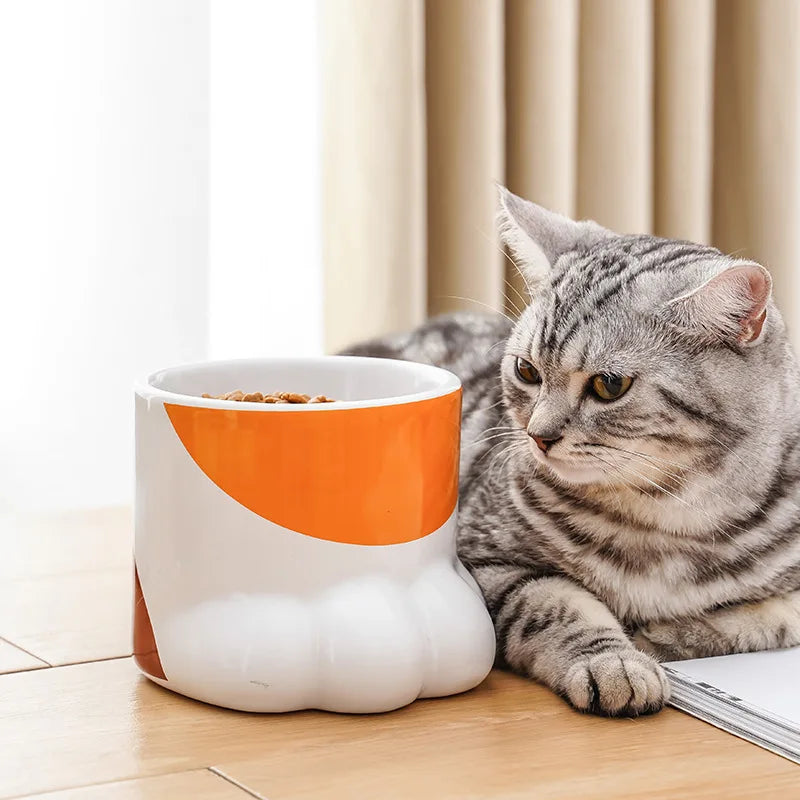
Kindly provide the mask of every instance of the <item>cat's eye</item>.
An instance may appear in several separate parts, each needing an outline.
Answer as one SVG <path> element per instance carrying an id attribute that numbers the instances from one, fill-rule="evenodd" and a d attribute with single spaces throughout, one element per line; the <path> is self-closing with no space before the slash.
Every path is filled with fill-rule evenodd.
<path id="1" fill-rule="evenodd" d="M 518 356 L 515 360 L 515 373 L 518 379 L 524 383 L 531 384 L 537 384 L 541 382 L 541 378 L 536 368 L 528 361 Z"/>
<path id="2" fill-rule="evenodd" d="M 632 377 L 619 375 L 605 374 L 600 374 L 592 377 L 589 383 L 591 390 L 596 397 L 604 401 L 612 401 L 617 399 L 624 395 L 630 387 L 633 381 Z"/>

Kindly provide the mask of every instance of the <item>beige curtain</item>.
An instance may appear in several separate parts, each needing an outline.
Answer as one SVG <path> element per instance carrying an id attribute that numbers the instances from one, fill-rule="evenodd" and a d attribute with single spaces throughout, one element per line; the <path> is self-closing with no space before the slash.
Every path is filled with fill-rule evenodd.
<path id="1" fill-rule="evenodd" d="M 415 325 L 429 314 L 460 308 L 513 310 L 525 288 L 497 244 L 494 229 L 496 182 L 559 212 L 596 221 L 622 232 L 647 232 L 702 241 L 763 262 L 774 274 L 776 297 L 800 343 L 800 0 L 357 0 L 322 0 L 325 278 L 327 346 L 331 351 L 358 339 Z"/>

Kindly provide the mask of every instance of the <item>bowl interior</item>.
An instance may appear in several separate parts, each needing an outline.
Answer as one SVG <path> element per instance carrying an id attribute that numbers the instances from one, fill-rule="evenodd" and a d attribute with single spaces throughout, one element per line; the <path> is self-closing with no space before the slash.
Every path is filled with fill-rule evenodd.
<path id="1" fill-rule="evenodd" d="M 398 360 L 335 356 L 300 359 L 258 359 L 201 363 L 162 370 L 148 378 L 149 386 L 166 392 L 197 397 L 204 393 L 216 395 L 239 389 L 245 392 L 263 392 L 286 391 L 317 395 L 321 394 L 339 401 L 368 401 L 422 394 L 431 396 L 454 390 L 459 386 L 458 379 L 449 372 L 431 366 Z"/>

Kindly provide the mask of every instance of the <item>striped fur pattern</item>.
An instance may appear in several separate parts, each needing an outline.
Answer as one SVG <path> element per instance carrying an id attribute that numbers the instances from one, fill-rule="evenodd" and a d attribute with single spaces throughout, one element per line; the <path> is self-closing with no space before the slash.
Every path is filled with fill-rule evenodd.
<path id="1" fill-rule="evenodd" d="M 413 332 L 358 346 L 350 352 L 423 361 L 448 367 L 462 378 L 464 391 L 458 554 L 479 583 L 495 623 L 500 664 L 549 685 L 578 709 L 612 715 L 635 715 L 659 710 L 669 692 L 659 661 L 800 645 L 800 375 L 779 313 L 769 298 L 770 278 L 759 265 L 735 261 L 708 247 L 647 236 L 618 236 L 591 223 L 575 223 L 504 192 L 502 224 L 529 284 L 531 301 L 516 320 L 465 313 L 435 319 Z M 618 400 L 603 403 L 586 389 L 597 374 L 632 376 L 631 388 Z M 514 371 L 517 357 L 533 364 L 542 382 L 527 384 Z M 558 440 L 544 453 L 533 441 L 535 436 Z"/>

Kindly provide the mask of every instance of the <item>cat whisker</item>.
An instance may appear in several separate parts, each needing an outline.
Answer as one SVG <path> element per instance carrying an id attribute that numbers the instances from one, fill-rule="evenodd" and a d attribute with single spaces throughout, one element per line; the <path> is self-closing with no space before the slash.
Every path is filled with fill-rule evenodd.
<path id="1" fill-rule="evenodd" d="M 507 307 L 510 307 L 516 314 L 518 319 L 520 316 L 521 318 L 522 312 L 519 308 L 514 301 L 504 289 L 503 291 L 503 298 L 505 299 Z M 511 285 L 506 278 L 504 280 L 505 284 L 510 287 Z"/>
<path id="2" fill-rule="evenodd" d="M 515 443 L 504 441 L 496 444 L 484 453 L 479 456 L 475 463 L 481 465 L 481 470 L 487 474 L 489 474 L 497 460 L 500 457 Z M 491 455 L 491 459 L 486 463 Z"/>
<path id="3" fill-rule="evenodd" d="M 622 500 L 619 492 L 618 487 L 615 481 L 620 481 L 629 488 L 637 492 L 641 492 L 641 488 L 626 477 L 623 471 L 619 466 L 604 460 L 595 455 L 596 460 L 607 467 L 611 469 L 610 473 L 606 470 L 601 469 L 607 481 L 607 487 L 613 490 L 618 500 Z M 621 502 L 618 507 L 622 510 Z"/>
<path id="4" fill-rule="evenodd" d="M 684 472 L 677 472 L 663 468 L 656 463 L 653 463 L 648 455 L 632 451 L 628 451 L 621 448 L 611 448 L 617 451 L 644 461 L 644 463 L 666 476 L 676 481 L 680 484 L 681 488 L 685 488 L 689 480 L 686 476 Z"/>
<path id="5" fill-rule="evenodd" d="M 504 401 L 501 397 L 501 399 L 494 403 L 488 406 L 477 407 L 470 410 L 474 412 L 479 411 L 487 411 L 492 409 L 502 404 Z"/>
<path id="6" fill-rule="evenodd" d="M 656 457 L 632 451 L 626 451 L 631 455 L 643 460 L 653 468 L 681 483 L 684 488 L 689 484 L 689 478 L 684 474 L 676 473 L 666 469 L 653 462 Z M 731 497 L 715 491 L 709 487 L 694 483 L 693 488 L 712 496 L 726 503 L 730 503 Z M 701 470 L 692 470 L 686 466 L 681 468 L 696 472 L 701 475 L 706 475 Z"/>
<path id="7" fill-rule="evenodd" d="M 506 283 L 517 295 L 521 302 L 523 309 L 529 305 L 530 299 L 534 296 L 531 286 L 526 277 L 524 272 L 505 248 L 497 242 L 496 238 L 491 237 L 476 224 L 475 228 L 508 262 L 521 279 L 529 298 L 525 298 L 518 289 L 505 278 L 504 279 Z M 520 318 L 523 314 L 510 299 L 507 294 L 503 293 L 505 298 L 516 310 Z M 529 333 L 533 333 L 533 324 L 529 320 L 528 327 Z"/>
<path id="8" fill-rule="evenodd" d="M 503 442 L 491 449 L 495 450 L 497 446 L 501 446 L 499 451 L 495 452 L 490 462 L 486 467 L 486 474 L 491 474 L 498 459 L 508 452 L 510 448 L 514 447 L 515 443 L 513 442 Z"/>
<path id="9" fill-rule="evenodd" d="M 488 355 L 492 350 L 500 345 L 505 345 L 506 343 L 506 339 L 502 339 L 497 342 L 496 342 L 492 345 L 485 351 L 484 356 L 488 356 Z"/>
<path id="10" fill-rule="evenodd" d="M 713 497 L 729 505 L 733 499 L 730 495 L 726 495 L 716 491 L 707 486 L 697 484 L 693 484 L 693 487 L 705 495 Z M 650 463 L 653 468 L 681 482 L 682 488 L 685 488 L 689 481 L 687 477 L 672 472 L 663 468 L 656 464 Z M 732 538 L 729 534 L 725 532 L 725 528 L 737 530 L 746 534 L 747 529 L 732 522 L 727 523 L 721 523 L 717 530 L 722 533 Z M 632 455 L 650 461 L 650 459 L 658 459 L 658 457 L 651 455 L 609 446 L 612 449 Z M 757 504 L 753 504 L 753 510 L 761 510 L 761 505 Z M 703 476 L 707 474 L 699 470 L 692 470 Z M 692 469 L 682 465 L 678 465 L 685 469 Z M 676 464 L 679 462 L 670 462 Z"/>
<path id="11" fill-rule="evenodd" d="M 686 505 L 712 522 L 712 524 L 709 530 L 712 536 L 712 552 L 715 547 L 716 541 L 715 534 L 720 534 L 732 542 L 734 541 L 734 537 L 729 531 L 732 529 L 744 533 L 749 533 L 748 529 L 730 522 L 726 523 L 717 522 L 714 516 L 694 504 L 676 497 L 676 499 L 680 500 Z M 730 498 L 727 498 L 704 487 L 699 487 L 704 491 L 715 496 L 724 501 L 730 502 Z M 763 559 L 756 559 L 761 563 L 765 563 Z M 644 477 L 635 471 L 633 472 L 640 477 Z"/>
<path id="12" fill-rule="evenodd" d="M 474 226 L 477 231 L 499 251 L 519 275 L 523 282 L 530 298 L 533 296 L 530 285 L 525 275 L 516 262 L 503 246 L 500 245 L 495 238 L 491 237 L 483 230 L 478 226 Z M 515 291 L 522 301 L 524 306 L 528 305 L 529 301 L 522 296 L 516 288 L 509 284 Z"/>
<path id="13" fill-rule="evenodd" d="M 519 300 L 522 304 L 522 309 L 526 308 L 529 303 L 529 300 L 523 297 L 523 296 L 515 286 L 506 278 L 504 278 L 504 283 L 508 286 L 510 290 L 514 292 Z M 511 300 L 511 298 L 507 298 L 518 311 L 521 317 L 522 312 L 516 304 L 516 303 Z"/>
<path id="14" fill-rule="evenodd" d="M 526 446 L 523 442 L 512 442 L 509 447 L 509 451 L 507 456 L 501 464 L 500 463 L 499 469 L 501 472 L 505 470 L 506 467 L 512 458 L 517 457 L 518 451 Z"/>
<path id="15" fill-rule="evenodd" d="M 689 485 L 689 479 L 684 473 L 689 470 L 705 477 L 706 473 L 696 468 L 656 456 L 610 445 L 593 445 L 588 442 L 589 446 L 610 449 L 642 460 L 649 466 L 675 481 L 684 489 Z M 715 492 L 709 488 L 694 484 L 694 487 L 713 495 L 724 501 L 729 502 L 730 498 Z M 660 461 L 676 467 L 681 471 L 677 472 L 670 469 L 666 469 L 654 461 Z"/>
<path id="16" fill-rule="evenodd" d="M 487 442 L 501 438 L 507 438 L 515 436 L 518 432 L 514 431 L 502 431 L 467 443 L 463 447 L 473 447 L 478 445 L 487 443 Z"/>
<path id="17" fill-rule="evenodd" d="M 710 529 L 712 540 L 712 551 L 715 547 L 716 543 L 715 532 L 722 532 L 711 516 L 674 494 L 661 485 L 653 481 L 642 475 L 635 470 L 628 471 L 637 478 L 644 480 L 667 495 L 694 511 L 698 511 L 712 521 L 712 525 Z M 625 477 L 625 471 L 621 466 L 612 464 L 600 459 L 617 472 L 620 479 L 628 486 L 635 491 L 641 492 L 641 487 L 634 482 Z"/>
<path id="18" fill-rule="evenodd" d="M 731 526 L 723 526 L 715 520 L 714 516 L 694 504 L 689 502 L 670 491 L 665 487 L 657 482 L 653 481 L 634 469 L 628 469 L 628 474 L 646 482 L 691 510 L 709 520 L 712 524 L 709 529 L 712 535 L 712 547 L 715 543 L 714 537 L 715 533 L 719 533 L 732 540 L 734 538 L 724 529 Z M 625 474 L 626 471 L 622 465 L 616 465 L 606 461 L 597 456 L 600 460 L 619 471 L 621 479 L 625 481 L 630 487 L 641 492 L 641 487 L 626 479 Z"/>
<path id="19" fill-rule="evenodd" d="M 498 425 L 481 430 L 481 435 L 485 434 L 489 434 L 495 431 L 512 431 L 519 432 L 520 430 L 519 428 L 511 425 Z"/>
<path id="20" fill-rule="evenodd" d="M 494 444 L 490 447 L 479 458 L 480 461 L 484 461 L 488 456 L 493 455 L 492 461 L 490 462 L 489 467 L 490 468 L 498 456 L 503 454 L 508 448 L 516 443 L 512 440 L 504 439 Z"/>
<path id="21" fill-rule="evenodd" d="M 613 483 L 613 476 L 605 468 L 604 470 L 601 466 L 600 471 L 603 475 L 604 479 L 603 484 L 611 491 L 618 510 L 620 514 L 624 513 L 622 498 L 617 486 Z"/>
<path id="22" fill-rule="evenodd" d="M 492 461 L 487 468 L 487 472 L 491 472 L 501 456 L 506 455 L 506 457 L 501 463 L 499 468 L 501 472 L 506 466 L 510 459 L 516 455 L 521 446 L 524 446 L 522 442 L 513 439 L 509 442 L 504 442 L 505 446 L 502 450 L 493 457 Z"/>
<path id="23" fill-rule="evenodd" d="M 676 467 L 703 475 L 707 474 L 703 470 L 675 461 L 651 454 L 646 454 L 639 451 L 627 449 L 613 445 L 604 444 L 600 445 L 589 443 L 583 443 L 584 445 L 592 447 L 599 447 L 609 449 L 636 456 L 649 459 L 653 459 Z"/>
<path id="24" fill-rule="evenodd" d="M 506 319 L 513 325 L 515 324 L 515 320 L 504 312 L 487 303 L 472 298 L 454 295 L 440 295 L 439 299 L 454 299 L 474 303 L 488 309 L 493 312 L 502 316 Z"/>
<path id="25" fill-rule="evenodd" d="M 728 452 L 728 454 L 734 458 L 742 470 L 747 474 L 754 476 L 757 474 L 751 465 L 746 462 L 726 443 L 717 436 L 709 431 L 707 433 L 708 437 L 712 439 Z"/>

